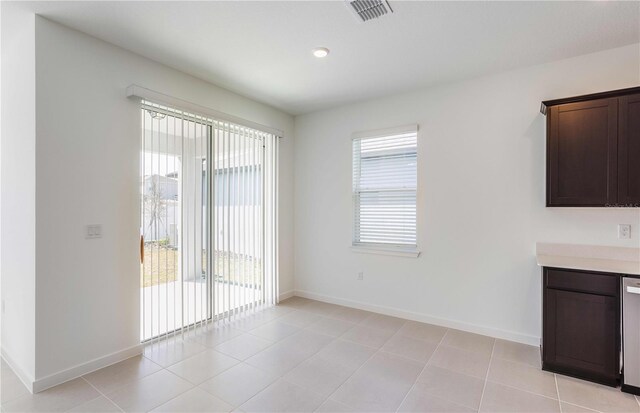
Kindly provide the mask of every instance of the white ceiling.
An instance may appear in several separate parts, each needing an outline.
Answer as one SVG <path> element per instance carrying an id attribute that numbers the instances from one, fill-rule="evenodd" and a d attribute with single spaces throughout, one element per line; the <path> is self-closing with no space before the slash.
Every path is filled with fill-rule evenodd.
<path id="1" fill-rule="evenodd" d="M 112 43 L 233 91 L 272 105 L 292 114 L 299 114 L 351 102 L 529 65 L 537 64 L 639 42 L 640 2 L 411 2 L 390 0 L 395 13 L 367 23 L 359 23 L 343 1 L 287 2 L 283 1 L 237 2 L 33 2 L 28 7 L 45 17 Z M 316 59 L 310 51 L 317 46 L 326 46 L 332 51 L 326 59 Z"/>

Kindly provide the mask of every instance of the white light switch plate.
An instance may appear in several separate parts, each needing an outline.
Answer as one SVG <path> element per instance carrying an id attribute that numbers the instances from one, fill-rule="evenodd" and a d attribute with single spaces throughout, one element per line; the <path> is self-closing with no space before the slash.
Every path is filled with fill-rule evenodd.
<path id="1" fill-rule="evenodd" d="M 619 224 L 618 227 L 618 238 L 621 239 L 630 239 L 631 237 L 631 225 L 627 224 Z"/>
<path id="2" fill-rule="evenodd" d="M 97 224 L 93 224 L 91 225 L 87 225 L 86 227 L 85 234 L 85 238 L 88 239 L 94 239 L 101 238 L 102 236 L 102 230 L 101 225 Z"/>

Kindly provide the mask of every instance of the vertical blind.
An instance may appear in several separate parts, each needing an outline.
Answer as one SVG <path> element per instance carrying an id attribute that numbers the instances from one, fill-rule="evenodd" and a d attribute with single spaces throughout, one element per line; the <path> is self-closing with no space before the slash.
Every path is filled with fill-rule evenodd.
<path id="1" fill-rule="evenodd" d="M 353 246 L 382 246 L 412 248 L 416 246 L 416 202 L 417 180 L 417 131 L 413 130 L 372 136 L 358 136 L 353 138 L 353 193 L 354 215 Z"/>
<path id="2" fill-rule="evenodd" d="M 278 296 L 277 224 L 278 136 L 226 122 L 213 121 L 213 165 L 214 169 L 212 209 L 211 210 L 214 234 L 212 240 L 214 277 L 213 305 L 218 318 L 233 316 L 262 304 L 276 304 Z"/>
<path id="3" fill-rule="evenodd" d="M 220 121 L 148 102 L 142 101 L 141 190 L 142 194 L 141 219 L 142 246 L 141 287 L 141 342 L 177 333 L 214 321 L 226 320 L 248 310 L 276 303 L 278 298 L 277 220 L 278 136 L 229 122 Z"/>

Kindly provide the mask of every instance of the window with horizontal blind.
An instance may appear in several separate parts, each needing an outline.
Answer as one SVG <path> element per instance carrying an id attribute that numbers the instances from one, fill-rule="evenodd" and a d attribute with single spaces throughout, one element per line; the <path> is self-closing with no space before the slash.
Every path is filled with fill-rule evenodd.
<path id="1" fill-rule="evenodd" d="M 353 192 L 354 214 L 353 246 L 406 250 L 416 250 L 417 149 L 417 125 L 412 126 L 388 129 L 383 131 L 358 133 L 353 135 Z"/>

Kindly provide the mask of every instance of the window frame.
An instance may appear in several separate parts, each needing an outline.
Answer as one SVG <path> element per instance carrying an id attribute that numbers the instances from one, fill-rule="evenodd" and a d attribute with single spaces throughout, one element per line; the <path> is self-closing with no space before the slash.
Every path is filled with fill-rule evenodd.
<path id="1" fill-rule="evenodd" d="M 415 124 L 406 125 L 388 128 L 364 131 L 354 132 L 351 137 L 351 229 L 351 251 L 358 253 L 388 255 L 413 258 L 418 258 L 421 252 L 418 248 L 419 230 L 418 220 L 419 190 L 419 170 L 420 166 L 419 135 L 419 126 Z M 372 138 L 377 138 L 408 133 L 415 133 L 416 137 L 416 188 L 415 192 L 416 200 L 416 236 L 415 245 L 405 245 L 378 243 L 359 243 L 356 239 L 357 228 L 356 212 L 357 204 L 356 197 L 356 193 L 354 189 L 355 169 L 354 159 L 356 155 L 353 142 L 356 140 L 362 140 Z"/>

